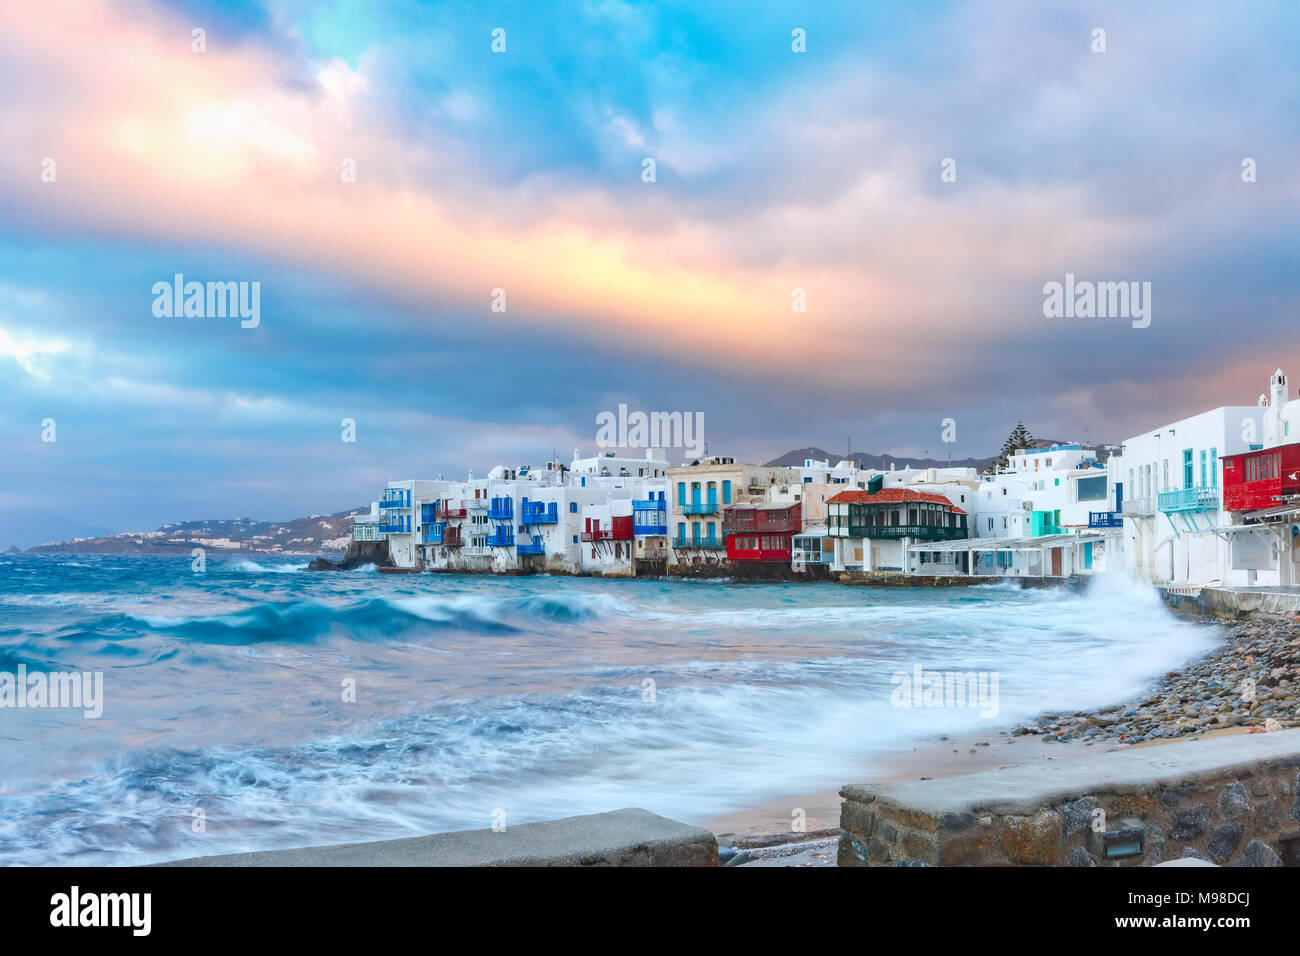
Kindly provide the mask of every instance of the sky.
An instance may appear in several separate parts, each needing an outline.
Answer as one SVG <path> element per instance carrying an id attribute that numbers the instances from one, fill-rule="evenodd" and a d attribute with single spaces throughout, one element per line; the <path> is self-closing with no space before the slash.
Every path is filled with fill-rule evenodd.
<path id="1" fill-rule="evenodd" d="M 800 447 L 956 458 L 993 454 L 1019 418 L 1037 436 L 1108 443 L 1220 404 L 1253 404 L 1276 366 L 1300 371 L 1300 4 L 982 0 L 906 3 L 561 2 L 52 2 L 0 5 L 0 548 L 207 517 L 283 519 L 364 505 L 390 479 L 445 476 L 596 452 L 597 416 L 619 408 L 702 413 L 709 450 L 759 462 Z M 1045 283 L 1078 280 L 1151 283 L 1150 321 L 1044 315 Z M 257 325 L 229 316 L 160 315 L 155 284 L 188 281 L 259 283 Z"/>

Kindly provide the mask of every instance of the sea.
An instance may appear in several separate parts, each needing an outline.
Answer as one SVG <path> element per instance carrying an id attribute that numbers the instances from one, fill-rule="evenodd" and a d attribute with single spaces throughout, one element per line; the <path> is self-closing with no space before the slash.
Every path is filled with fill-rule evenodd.
<path id="1" fill-rule="evenodd" d="M 1101 706 L 1135 698 L 1163 674 L 1207 653 L 1219 640 L 1214 627 L 1172 616 L 1150 589 L 1104 577 L 1084 593 L 1000 584 L 959 588 L 867 588 L 835 584 L 382 574 L 371 568 L 342 572 L 307 572 L 307 559 L 210 557 L 199 572 L 187 557 L 0 555 L 0 865 L 127 865 L 222 853 L 394 838 L 636 807 L 695 824 L 794 794 L 827 792 L 875 774 L 895 755 L 947 735 L 999 732 L 1037 714 Z M 18 673 L 101 675 L 97 706 L 16 707 Z M 995 698 L 922 700 L 908 682 L 935 674 L 979 674 Z"/>

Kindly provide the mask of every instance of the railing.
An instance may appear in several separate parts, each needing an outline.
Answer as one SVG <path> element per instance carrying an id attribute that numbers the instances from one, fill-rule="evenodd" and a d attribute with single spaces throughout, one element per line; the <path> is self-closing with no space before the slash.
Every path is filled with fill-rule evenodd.
<path id="1" fill-rule="evenodd" d="M 391 520 L 380 524 L 378 529 L 380 534 L 411 533 L 411 526 L 409 516 L 405 522 L 397 520 Z"/>
<path id="2" fill-rule="evenodd" d="M 1161 512 L 1173 512 L 1208 509 L 1217 509 L 1219 501 L 1219 489 L 1215 487 L 1205 487 L 1201 486 L 1160 493 L 1158 497 L 1158 507 Z"/>
<path id="3" fill-rule="evenodd" d="M 458 508 L 446 508 L 442 509 L 441 514 L 444 519 L 463 519 L 466 515 L 466 508 L 462 507 Z"/>
<path id="4" fill-rule="evenodd" d="M 680 550 L 695 549 L 712 550 L 720 550 L 725 548 L 725 544 L 722 540 L 696 539 L 675 539 L 673 542 L 673 548 Z"/>
<path id="5" fill-rule="evenodd" d="M 744 516 L 739 512 L 727 511 L 724 521 L 723 533 L 782 534 L 799 533 L 802 529 L 802 522 L 800 518 L 788 517 L 765 519 L 752 516 Z"/>
<path id="6" fill-rule="evenodd" d="M 397 495 L 390 495 L 386 494 L 384 498 L 379 501 L 379 506 L 381 509 L 390 508 L 409 508 L 411 505 L 410 493 L 406 492 L 405 494 Z"/>
<path id="7" fill-rule="evenodd" d="M 633 522 L 633 535 L 660 536 L 667 535 L 668 531 L 666 517 L 661 519 L 659 523 L 655 524 L 642 524 Z"/>
<path id="8" fill-rule="evenodd" d="M 488 499 L 483 498 L 471 499 L 466 498 L 463 502 L 465 509 L 479 511 L 489 509 L 489 504 Z"/>
<path id="9" fill-rule="evenodd" d="M 625 530 L 621 532 L 614 529 L 590 529 L 592 530 L 582 532 L 580 537 L 583 542 L 590 542 L 606 540 L 629 540 L 630 536 Z"/>
<path id="10" fill-rule="evenodd" d="M 1088 528 L 1118 528 L 1123 526 L 1123 517 L 1121 512 L 1107 511 L 1100 512 L 1089 512 L 1089 517 Z"/>
<path id="11" fill-rule="evenodd" d="M 513 505 L 507 500 L 508 502 L 492 504 L 489 508 L 488 518 L 491 520 L 513 520 Z"/>
<path id="12" fill-rule="evenodd" d="M 905 537 L 928 541 L 965 539 L 969 536 L 966 528 L 931 525 L 849 525 L 849 537 L 864 537 L 876 539 L 899 539 Z"/>
<path id="13" fill-rule="evenodd" d="M 718 510 L 718 505 L 716 501 L 709 501 L 705 502 L 692 502 L 681 505 L 681 513 L 685 515 L 705 515 L 716 514 Z"/>
<path id="14" fill-rule="evenodd" d="M 1155 499 L 1150 497 L 1141 497 L 1123 500 L 1122 505 L 1122 514 L 1130 516 L 1146 516 L 1155 514 Z"/>
<path id="15" fill-rule="evenodd" d="M 490 547 L 510 547 L 515 545 L 515 536 L 512 531 L 500 530 L 486 536 L 485 542 Z"/>
<path id="16" fill-rule="evenodd" d="M 529 503 L 521 508 L 521 523 L 525 525 L 554 524 L 558 522 L 557 503 Z"/>
<path id="17" fill-rule="evenodd" d="M 539 540 L 518 544 L 516 548 L 518 554 L 523 555 L 540 555 L 544 553 L 544 546 L 543 542 Z"/>
<path id="18" fill-rule="evenodd" d="M 463 557 L 473 557 L 490 556 L 492 551 L 489 546 L 472 545 L 466 546 L 462 549 L 461 553 Z"/>

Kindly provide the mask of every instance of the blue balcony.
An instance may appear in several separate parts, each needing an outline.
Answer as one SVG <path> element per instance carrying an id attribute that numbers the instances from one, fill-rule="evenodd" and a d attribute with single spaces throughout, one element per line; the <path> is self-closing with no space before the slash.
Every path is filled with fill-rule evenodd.
<path id="1" fill-rule="evenodd" d="M 400 490 L 388 489 L 383 497 L 379 502 L 380 509 L 403 508 L 407 508 L 411 507 L 411 500 L 409 490 Z"/>
<path id="2" fill-rule="evenodd" d="M 558 505 L 554 502 L 547 503 L 543 502 L 529 502 L 525 499 L 521 505 L 521 524 L 526 525 L 556 524 L 558 520 Z"/>
<path id="3" fill-rule="evenodd" d="M 1219 504 L 1219 488 L 1202 486 L 1159 493 L 1158 498 L 1158 509 L 1163 513 L 1171 513 L 1217 509 Z"/>
<path id="4" fill-rule="evenodd" d="M 667 535 L 668 528 L 666 502 L 662 499 L 633 500 L 633 535 Z"/>
<path id="5" fill-rule="evenodd" d="M 427 502 L 421 504 L 421 522 L 424 524 L 430 524 L 438 521 L 438 502 Z"/>
<path id="6" fill-rule="evenodd" d="M 712 501 L 702 502 L 695 501 L 681 505 L 681 513 L 685 515 L 709 515 L 718 513 L 718 505 L 716 501 Z"/>
<path id="7" fill-rule="evenodd" d="M 488 511 L 488 519 L 496 521 L 513 521 L 513 498 L 493 498 Z"/>
<path id="8" fill-rule="evenodd" d="M 685 539 L 679 538 L 674 540 L 673 544 L 675 549 L 682 550 L 696 549 L 707 550 L 722 550 L 725 546 L 723 541 L 716 539 Z"/>
<path id="9" fill-rule="evenodd" d="M 486 547 L 511 547 L 515 545 L 515 535 L 512 530 L 500 529 L 488 535 L 485 540 Z"/>
<path id="10" fill-rule="evenodd" d="M 404 520 L 399 516 L 390 516 L 378 526 L 379 533 L 384 534 L 411 533 L 411 524 L 409 515 Z"/>
<path id="11" fill-rule="evenodd" d="M 518 544 L 516 548 L 518 554 L 523 555 L 540 555 L 544 553 L 544 546 L 542 542 L 541 536 L 533 536 L 531 541 Z"/>
<path id="12" fill-rule="evenodd" d="M 423 530 L 422 543 L 429 544 L 442 544 L 446 527 L 446 523 L 433 523 L 425 526 Z"/>
<path id="13" fill-rule="evenodd" d="M 1103 512 L 1089 512 L 1089 517 L 1088 528 L 1122 528 L 1123 524 L 1123 517 L 1121 512 L 1101 511 Z"/>

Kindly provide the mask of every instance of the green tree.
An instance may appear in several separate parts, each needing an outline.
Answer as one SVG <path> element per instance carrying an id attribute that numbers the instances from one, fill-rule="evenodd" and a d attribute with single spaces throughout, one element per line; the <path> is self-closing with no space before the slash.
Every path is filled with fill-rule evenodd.
<path id="1" fill-rule="evenodd" d="M 996 467 L 1001 468 L 1008 467 L 1010 457 L 1019 449 L 1029 447 L 1033 440 L 1032 436 L 1024 425 L 1022 421 L 1018 421 L 1003 445 L 996 461 Z"/>

